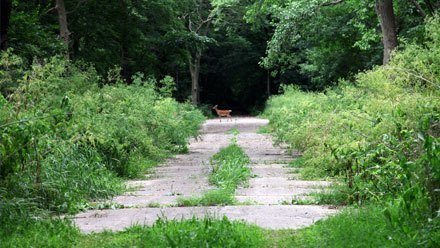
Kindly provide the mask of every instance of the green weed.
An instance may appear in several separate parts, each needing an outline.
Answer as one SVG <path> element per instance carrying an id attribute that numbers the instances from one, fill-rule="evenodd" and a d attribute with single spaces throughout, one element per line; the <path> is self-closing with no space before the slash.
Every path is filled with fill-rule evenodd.
<path id="1" fill-rule="evenodd" d="M 232 193 L 230 189 L 216 189 L 214 190 L 208 191 L 204 193 L 201 197 L 178 198 L 177 202 L 178 202 L 177 206 L 216 206 L 233 205 L 237 202 L 234 198 L 234 193 L 233 191 Z"/>
<path id="2" fill-rule="evenodd" d="M 227 147 L 222 149 L 216 154 L 211 158 L 212 172 L 209 177 L 209 182 L 214 185 L 218 186 L 219 188 L 230 189 L 234 189 L 239 185 L 246 182 L 251 175 L 251 171 L 248 165 L 250 161 L 248 157 L 239 146 L 235 144 L 232 144 Z"/>
<path id="3" fill-rule="evenodd" d="M 79 247 L 178 247 L 261 247 L 265 245 L 265 241 L 262 230 L 260 228 L 240 222 L 230 222 L 227 218 L 219 219 L 207 218 L 199 220 L 195 218 L 188 220 L 177 221 L 159 220 L 151 227 L 134 226 L 123 232 L 117 233 L 108 232 L 99 234 L 94 234 L 86 237 L 76 244 Z"/>
<path id="4" fill-rule="evenodd" d="M 238 186 L 246 183 L 251 176 L 251 171 L 248 165 L 250 161 L 248 157 L 240 147 L 234 142 L 227 147 L 220 150 L 219 152 L 212 156 L 211 160 L 212 170 L 208 178 L 210 183 L 218 187 L 218 189 L 205 192 L 201 197 L 179 198 L 178 203 L 179 206 L 204 206 L 227 205 L 232 205 L 236 203 L 234 196 L 235 190 Z M 236 133 L 235 137 L 238 132 L 233 130 L 232 132 Z"/>
<path id="5" fill-rule="evenodd" d="M 39 220 L 29 221 L 25 223 L 21 223 L 20 225 L 8 226 L 8 228 L 0 228 L 0 247 L 55 247 L 72 247 L 80 238 L 80 233 L 78 229 L 73 227 L 71 223 L 65 220 L 56 219 L 54 220 Z"/>
<path id="6" fill-rule="evenodd" d="M 268 234 L 270 246 L 285 247 L 415 247 L 419 246 L 428 247 L 436 247 L 440 242 L 438 231 L 437 232 L 437 240 L 431 239 L 428 241 L 423 241 L 423 233 L 419 233 L 417 228 L 410 223 L 406 223 L 406 229 L 413 234 L 412 238 L 402 231 L 390 225 L 383 216 L 383 206 L 375 206 L 371 205 L 363 208 L 350 208 L 342 211 L 342 213 L 324 220 L 319 221 L 315 224 L 307 228 L 296 231 L 275 231 Z"/>

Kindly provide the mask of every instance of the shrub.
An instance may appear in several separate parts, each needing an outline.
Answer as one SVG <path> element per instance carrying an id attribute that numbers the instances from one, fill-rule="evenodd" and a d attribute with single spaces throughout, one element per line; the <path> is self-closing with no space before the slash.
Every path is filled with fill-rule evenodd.
<path id="1" fill-rule="evenodd" d="M 304 168 L 305 176 L 312 177 L 331 176 L 342 177 L 346 182 L 349 189 L 349 202 L 362 204 L 366 201 L 387 201 L 392 203 L 386 217 L 397 226 L 404 226 L 413 221 L 420 224 L 418 231 L 422 233 L 430 228 L 431 219 L 436 219 L 432 223 L 438 223 L 440 204 L 439 190 L 440 186 L 439 160 L 440 108 L 440 69 L 438 61 L 440 50 L 438 35 L 440 31 L 439 19 L 433 19 L 427 25 L 427 43 L 423 45 L 408 45 L 404 51 L 396 53 L 388 66 L 378 67 L 371 71 L 358 74 L 354 84 L 342 81 L 338 87 L 330 89 L 323 93 L 306 93 L 291 87 L 287 87 L 284 94 L 270 99 L 264 115 L 270 119 L 270 128 L 279 140 L 285 142 L 304 153 L 301 164 Z M 413 238 L 421 233 L 407 232 L 408 237 Z"/>
<path id="2" fill-rule="evenodd" d="M 122 191 L 122 181 L 116 176 L 133 178 L 142 176 L 145 170 L 173 153 L 185 150 L 188 138 L 197 134 L 199 126 L 204 119 L 201 113 L 189 104 L 182 104 L 169 97 L 172 91 L 172 80 L 169 76 L 161 82 L 162 86 L 157 89 L 152 80 L 145 81 L 140 75 L 133 79 L 133 85 L 127 85 L 119 78 L 116 84 L 102 86 L 102 81 L 92 66 L 80 63 L 74 64 L 60 57 L 53 57 L 38 63 L 34 63 L 31 68 L 19 70 L 23 65 L 18 57 L 8 52 L 2 54 L 2 61 L 0 65 L 0 84 L 6 97 L 0 96 L 0 128 L 2 135 L 0 139 L 0 190 L 4 191 L 5 199 L 25 199 L 38 209 L 62 212 L 74 212 L 86 205 L 92 199 L 111 197 Z M 4 82 L 14 87 L 6 88 Z"/>

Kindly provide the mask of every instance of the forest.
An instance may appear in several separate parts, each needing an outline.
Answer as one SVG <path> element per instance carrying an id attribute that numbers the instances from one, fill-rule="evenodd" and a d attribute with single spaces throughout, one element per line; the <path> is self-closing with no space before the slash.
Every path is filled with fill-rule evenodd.
<path id="1" fill-rule="evenodd" d="M 0 0 L 0 247 L 362 247 L 440 247 L 440 30 L 439 1 L 434 0 L 132 0 Z M 198 138 L 201 125 L 214 114 L 213 105 L 223 109 L 231 109 L 233 116 L 256 116 L 269 120 L 269 125 L 258 132 L 273 136 L 276 143 L 288 146 L 288 151 L 302 154 L 288 165 L 298 170 L 302 180 L 329 180 L 335 182 L 331 188 L 315 195 L 314 201 L 291 201 L 288 205 L 331 205 L 341 210 L 339 214 L 299 230 L 269 230 L 224 218 L 180 221 L 159 221 L 152 227 L 135 226 L 122 232 L 85 235 L 67 218 L 54 218 L 92 209 L 112 209 L 120 206 L 99 204 L 99 199 L 110 199 L 126 192 L 125 180 L 138 180 L 172 156 L 190 152 L 188 141 Z M 218 174 L 209 176 L 219 187 L 217 193 L 226 195 L 227 203 L 216 203 L 205 197 L 181 201 L 198 206 L 233 205 L 235 189 L 253 176 L 246 166 L 251 161 L 237 144 L 237 132 L 232 130 L 233 144 L 211 157 L 210 162 L 218 164 Z M 223 164 L 236 170 L 221 172 Z"/>

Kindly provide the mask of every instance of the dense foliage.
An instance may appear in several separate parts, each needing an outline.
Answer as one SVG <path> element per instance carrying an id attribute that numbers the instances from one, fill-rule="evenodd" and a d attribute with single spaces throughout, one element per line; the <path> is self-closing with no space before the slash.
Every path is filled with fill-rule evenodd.
<path id="1" fill-rule="evenodd" d="M 138 72 L 158 78 L 170 75 L 175 78 L 177 90 L 174 94 L 179 100 L 185 100 L 192 95 L 191 84 L 193 77 L 189 69 L 190 64 L 197 63 L 200 99 L 202 103 L 228 105 L 237 110 L 261 109 L 269 94 L 276 92 L 281 83 L 299 85 L 304 89 L 322 90 L 329 85 L 333 85 L 341 78 L 352 77 L 358 72 L 380 64 L 382 59 L 382 47 L 380 25 L 375 9 L 375 1 L 346 0 L 342 1 L 314 0 L 180 0 L 103 1 L 62 0 L 65 4 L 69 41 L 66 45 L 59 37 L 58 11 L 54 1 L 41 0 L 29 1 L 6 0 L 13 2 L 8 32 L 8 45 L 29 64 L 35 58 L 48 58 L 56 54 L 68 54 L 72 60 L 92 63 L 102 77 L 112 68 L 119 67 L 124 78 L 129 81 Z M 423 41 L 422 31 L 425 17 L 433 15 L 440 5 L 438 1 L 393 1 L 396 18 L 397 34 L 400 41 Z"/>
<path id="2" fill-rule="evenodd" d="M 264 54 L 267 34 L 251 29 L 252 25 L 245 22 L 243 18 L 250 3 L 246 1 L 204 0 L 181 0 L 101 1 L 64 0 L 67 16 L 67 25 L 69 33 L 69 42 L 66 46 L 58 36 L 58 12 L 54 1 L 39 0 L 33 1 L 13 1 L 8 36 L 8 45 L 30 65 L 35 57 L 39 59 L 48 58 L 57 54 L 68 54 L 71 60 L 92 63 L 100 76 L 105 76 L 109 70 L 116 67 L 121 69 L 122 77 L 129 82 L 137 72 L 158 78 L 170 75 L 175 79 L 177 90 L 172 94 L 179 100 L 187 100 L 191 93 L 191 77 L 187 62 L 198 53 L 203 51 L 200 72 L 201 99 L 203 103 L 233 105 L 238 109 L 248 109 L 257 103 L 262 106 L 265 99 L 265 91 L 266 71 L 258 66 L 258 61 Z M 198 24 L 203 24 L 207 29 L 202 32 L 194 27 Z M 254 92 L 247 91 L 247 87 L 256 87 Z"/>
<path id="3" fill-rule="evenodd" d="M 208 113 L 215 103 L 239 113 L 257 112 L 263 108 L 265 100 L 280 88 L 284 95 L 270 98 L 265 114 L 271 121 L 270 128 L 279 140 L 302 152 L 303 157 L 295 161 L 305 178 L 336 177 L 346 181 L 336 189 L 338 194 L 318 194 L 321 203 L 343 202 L 368 207 L 348 210 L 340 215 L 287 237 L 279 246 L 341 246 L 348 242 L 378 246 L 439 246 L 440 130 L 440 22 L 436 13 L 440 6 L 439 0 L 392 1 L 326 0 L 36 0 L 29 1 L 1 0 L 0 24 L 0 246 L 81 246 L 112 245 L 150 246 L 145 240 L 154 240 L 156 246 L 262 246 L 261 230 L 252 226 L 221 220 L 160 221 L 152 228 L 135 227 L 121 234 L 106 233 L 94 236 L 83 236 L 66 220 L 49 220 L 52 213 L 69 213 L 90 207 L 90 201 L 114 196 L 124 190 L 122 179 L 141 177 L 145 171 L 173 153 L 187 151 L 186 140 L 195 134 L 204 117 L 195 107 L 185 102 L 190 98 Z M 219 188 L 181 205 L 206 205 L 233 204 L 235 187 L 249 178 L 248 157 L 234 144 L 214 156 L 210 182 Z M 386 2 L 390 5 L 396 50 L 387 66 L 377 67 L 383 63 L 387 38 L 383 28 L 384 16 L 377 6 Z"/>
<path id="4" fill-rule="evenodd" d="M 426 27 L 426 42 L 422 45 L 407 45 L 404 51 L 395 55 L 390 64 L 358 75 L 354 84 L 342 81 L 338 87 L 332 88 L 323 93 L 306 93 L 292 87 L 286 87 L 284 95 L 270 99 L 265 115 L 271 120 L 271 127 L 280 141 L 288 142 L 293 148 L 301 150 L 305 154 L 296 164 L 304 167 L 304 177 L 325 176 L 342 176 L 348 185 L 348 201 L 362 204 L 367 201 L 384 202 L 389 200 L 390 204 L 385 208 L 384 217 L 396 228 L 401 229 L 409 238 L 420 239 L 426 238 L 427 243 L 438 242 L 438 230 L 440 222 L 438 211 L 440 207 L 440 159 L 440 96 L 439 79 L 440 27 L 439 19 L 432 19 Z M 432 235 L 427 237 L 423 235 L 426 230 L 430 230 Z M 429 239 L 437 235 L 437 241 Z M 408 227 L 415 227 L 416 232 Z"/>
<path id="5" fill-rule="evenodd" d="M 277 75 L 276 80 L 282 83 L 299 85 L 302 89 L 321 90 L 328 86 L 336 83 L 341 78 L 351 77 L 362 70 L 369 69 L 376 65 L 381 63 L 382 37 L 379 20 L 375 10 L 375 5 L 378 1 L 344 0 L 340 1 L 318 0 L 257 0 L 250 6 L 246 16 L 247 20 L 260 28 L 273 27 L 273 32 L 268 41 L 265 57 L 261 60 L 261 65 Z M 394 5 L 394 10 L 396 17 L 397 35 L 401 41 L 408 40 L 420 41 L 423 37 L 422 33 L 424 22 L 424 17 L 432 15 L 439 6 L 438 1 L 391 1 Z"/>
<path id="6" fill-rule="evenodd" d="M 157 83 L 152 79 L 143 79 L 142 75 L 134 76 L 132 85 L 128 85 L 120 78 L 113 84 L 100 87 L 103 81 L 92 67 L 82 64 L 75 64 L 57 56 L 41 63 L 35 62 L 29 70 L 23 69 L 20 58 L 8 52 L 2 54 L 0 77 L 1 85 L 16 85 L 9 91 L 8 100 L 0 95 L 0 194 L 1 198 L 0 209 L 1 236 L 6 236 L 24 227 L 16 224 L 32 222 L 37 218 L 43 217 L 45 210 L 60 212 L 71 212 L 88 207 L 89 200 L 112 197 L 123 190 L 121 178 L 140 177 L 149 168 L 173 153 L 186 150 L 187 139 L 196 134 L 199 126 L 204 118 L 192 105 L 179 103 L 170 97 L 173 89 L 173 79 L 167 78 Z"/>

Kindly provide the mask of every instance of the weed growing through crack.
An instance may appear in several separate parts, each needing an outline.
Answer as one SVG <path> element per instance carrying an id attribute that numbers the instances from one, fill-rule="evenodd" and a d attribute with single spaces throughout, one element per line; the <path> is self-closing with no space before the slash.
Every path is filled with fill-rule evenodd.
<path id="1" fill-rule="evenodd" d="M 199 197 L 195 197 L 181 198 L 178 199 L 178 206 L 214 206 L 233 205 L 237 202 L 236 201 L 233 196 L 233 191 L 231 194 L 231 191 L 226 189 L 216 189 L 211 191 L 205 192 L 203 196 Z"/>
<path id="2" fill-rule="evenodd" d="M 240 185 L 246 184 L 248 180 L 252 175 L 251 170 L 248 165 L 250 163 L 249 158 L 244 152 L 236 143 L 236 137 L 239 131 L 233 130 L 235 139 L 233 137 L 232 144 L 227 147 L 222 149 L 211 158 L 212 171 L 208 178 L 210 183 L 218 187 L 218 189 L 206 192 L 203 196 L 199 197 L 181 198 L 178 199 L 178 206 L 203 206 L 226 205 L 232 205 L 236 203 L 234 197 L 235 189 Z"/>
<path id="3" fill-rule="evenodd" d="M 263 230 L 257 226 L 251 225 L 236 221 L 231 221 L 226 218 L 220 219 L 215 219 L 208 216 L 203 219 L 194 218 L 187 220 L 171 220 L 159 219 L 152 227 L 135 226 L 119 233 L 106 232 L 97 234 L 89 235 L 77 243 L 77 247 L 264 247 L 266 243 L 263 234 Z"/>

